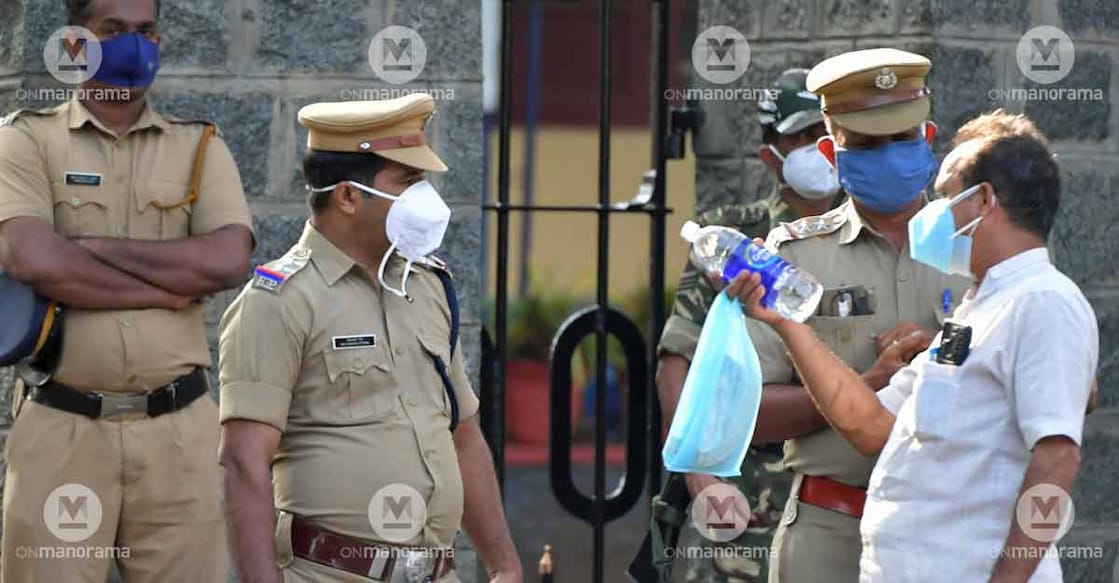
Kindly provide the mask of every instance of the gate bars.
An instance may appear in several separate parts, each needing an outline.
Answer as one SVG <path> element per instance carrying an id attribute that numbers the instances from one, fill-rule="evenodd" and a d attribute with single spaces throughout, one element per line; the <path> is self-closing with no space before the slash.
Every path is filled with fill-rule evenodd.
<path id="1" fill-rule="evenodd" d="M 510 205 L 511 121 L 513 54 L 513 0 L 503 0 L 501 19 L 501 83 L 499 121 L 497 202 L 482 207 L 497 214 L 495 337 L 493 343 L 484 329 L 482 336 L 482 426 L 492 449 L 500 483 L 504 489 L 505 390 L 506 386 L 509 235 L 509 217 L 512 212 L 548 212 L 593 213 L 597 214 L 597 243 L 596 304 L 577 311 L 562 324 L 552 343 L 550 363 L 550 392 L 549 475 L 554 494 L 564 509 L 593 527 L 593 582 L 602 583 L 604 575 L 605 524 L 625 514 L 641 500 L 641 493 L 647 486 L 650 497 L 660 490 L 660 440 L 661 414 L 655 394 L 656 341 L 664 324 L 665 248 L 666 199 L 665 189 L 668 128 L 668 105 L 664 98 L 668 77 L 670 0 L 652 0 L 653 83 L 651 89 L 653 146 L 651 154 L 655 175 L 651 200 L 612 204 L 610 200 L 610 167 L 612 0 L 600 0 L 598 205 Z M 649 338 L 645 339 L 631 319 L 608 306 L 610 214 L 635 212 L 650 217 L 649 297 L 650 307 Z M 587 496 L 576 488 L 571 477 L 571 362 L 578 344 L 593 333 L 595 338 L 594 477 L 593 495 Z M 608 336 L 614 336 L 623 346 L 629 379 L 625 458 L 625 472 L 614 492 L 606 493 L 606 373 Z"/>

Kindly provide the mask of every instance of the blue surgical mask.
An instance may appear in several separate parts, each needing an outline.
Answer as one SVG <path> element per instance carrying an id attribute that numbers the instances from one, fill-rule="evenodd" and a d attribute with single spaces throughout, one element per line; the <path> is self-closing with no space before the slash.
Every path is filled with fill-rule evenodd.
<path id="1" fill-rule="evenodd" d="M 884 146 L 865 150 L 852 150 L 836 148 L 836 159 L 839 181 L 846 192 L 862 205 L 873 211 L 890 214 L 899 211 L 918 198 L 935 175 L 938 163 L 927 141 L 923 137 L 910 140 L 892 142 Z"/>
<path id="2" fill-rule="evenodd" d="M 910 254 L 914 260 L 931 266 L 943 273 L 972 277 L 970 266 L 973 239 L 972 235 L 983 217 L 979 217 L 957 230 L 952 208 L 956 205 L 979 190 L 982 184 L 976 184 L 949 200 L 942 198 L 932 201 L 918 212 L 908 223 Z"/>
<path id="3" fill-rule="evenodd" d="M 102 55 L 101 65 L 93 76 L 93 79 L 115 87 L 130 88 L 148 87 L 152 84 L 159 66 L 159 46 L 138 32 L 119 35 L 99 42 Z"/>

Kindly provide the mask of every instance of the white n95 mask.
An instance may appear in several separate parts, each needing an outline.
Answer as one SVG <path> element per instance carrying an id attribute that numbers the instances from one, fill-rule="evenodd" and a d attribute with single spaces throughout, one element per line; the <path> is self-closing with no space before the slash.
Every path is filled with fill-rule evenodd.
<path id="1" fill-rule="evenodd" d="M 450 209 L 430 182 L 423 180 L 410 185 L 398 197 L 354 181 L 346 181 L 360 190 L 376 196 L 394 201 L 386 217 L 386 233 L 391 246 L 383 257 L 378 270 L 378 280 L 385 289 L 401 297 L 407 297 L 406 281 L 413 264 L 426 262 L 426 257 L 439 248 L 445 235 L 451 215 Z M 388 261 L 395 250 L 405 257 L 406 263 L 399 290 L 385 283 L 384 272 Z M 322 192 L 334 189 L 336 184 L 326 187 L 310 189 L 314 192 Z"/>
<path id="2" fill-rule="evenodd" d="M 779 151 L 773 146 L 769 145 L 770 150 L 783 160 L 782 174 L 785 181 L 798 195 L 809 200 L 821 200 L 834 195 L 839 191 L 840 187 L 837 170 L 831 166 L 823 154 L 819 152 L 815 144 L 810 144 L 790 151 L 787 157 L 781 155 Z"/>

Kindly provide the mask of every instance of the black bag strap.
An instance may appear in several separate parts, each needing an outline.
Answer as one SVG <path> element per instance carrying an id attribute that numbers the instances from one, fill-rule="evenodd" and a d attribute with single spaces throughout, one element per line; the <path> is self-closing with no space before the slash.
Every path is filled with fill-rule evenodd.
<path id="1" fill-rule="evenodd" d="M 458 341 L 460 320 L 459 305 L 454 284 L 450 273 L 443 269 L 433 269 L 442 283 L 447 300 L 451 316 L 450 347 L 450 355 L 453 360 Z M 436 369 L 442 380 L 451 411 L 451 418 L 450 429 L 453 433 L 459 422 L 459 406 L 449 372 L 450 363 L 445 363 L 437 355 L 434 359 Z"/>

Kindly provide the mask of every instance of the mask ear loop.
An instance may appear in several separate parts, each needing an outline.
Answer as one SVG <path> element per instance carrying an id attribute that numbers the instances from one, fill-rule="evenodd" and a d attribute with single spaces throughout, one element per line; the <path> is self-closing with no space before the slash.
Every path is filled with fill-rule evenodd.
<path id="1" fill-rule="evenodd" d="M 959 202 L 969 197 L 980 189 L 982 182 L 969 188 L 962 192 L 950 201 L 948 205 L 949 209 L 953 207 Z M 977 229 L 979 223 L 984 217 L 981 215 L 953 233 L 950 237 L 955 238 L 961 235 L 973 227 Z M 969 236 L 974 233 L 974 230 L 968 235 Z"/>
<path id="2" fill-rule="evenodd" d="M 378 281 L 383 288 L 388 291 L 399 297 L 410 299 L 407 295 L 406 291 L 397 289 L 390 286 L 385 280 L 384 275 L 387 263 L 398 245 L 394 241 L 383 257 L 378 270 Z M 406 264 L 404 277 L 407 276 L 409 266 Z M 404 282 L 402 278 L 402 287 L 404 286 Z"/>

